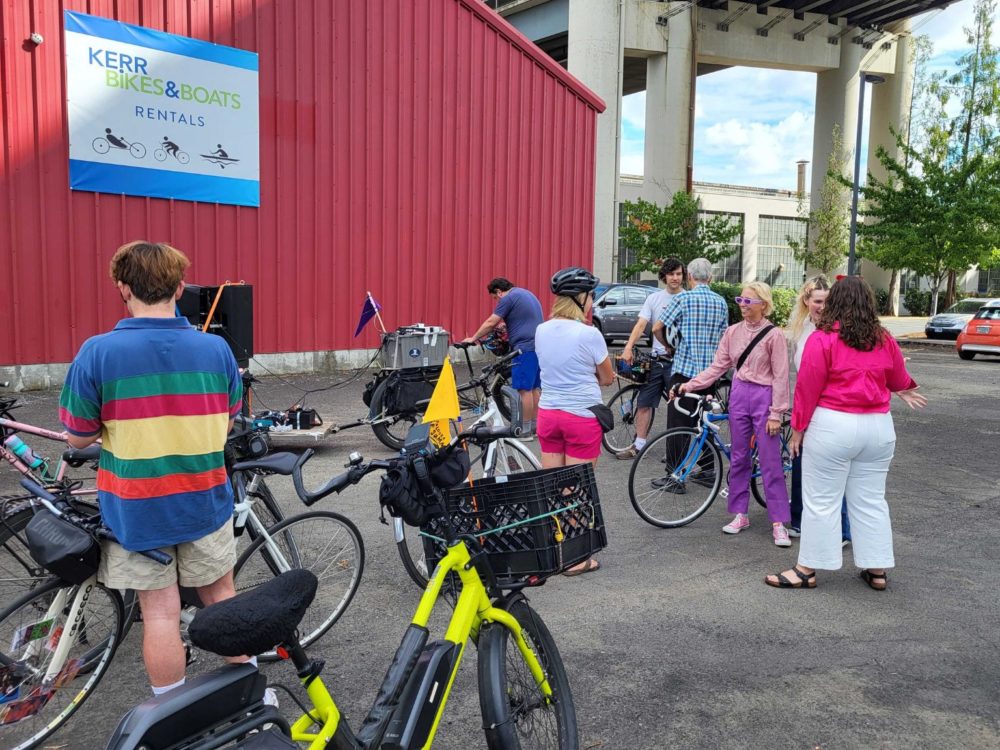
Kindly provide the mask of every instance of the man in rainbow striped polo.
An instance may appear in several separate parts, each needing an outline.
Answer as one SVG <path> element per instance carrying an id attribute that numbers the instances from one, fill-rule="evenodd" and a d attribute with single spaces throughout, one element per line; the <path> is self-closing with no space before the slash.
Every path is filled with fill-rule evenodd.
<path id="1" fill-rule="evenodd" d="M 70 444 L 80 449 L 101 438 L 102 446 L 97 482 L 102 517 L 119 542 L 103 544 L 99 578 L 107 587 L 136 590 L 142 608 L 144 627 L 143 656 L 155 695 L 184 684 L 185 654 L 180 635 L 180 585 L 196 588 L 205 605 L 234 596 L 233 569 L 237 552 L 232 528 L 233 498 L 224 463 L 225 438 L 241 405 L 242 387 L 236 361 L 223 338 L 198 332 L 185 318 L 175 316 L 175 305 L 183 290 L 187 256 L 169 245 L 136 241 L 117 249 L 109 269 L 131 317 L 121 320 L 112 331 L 87 339 L 71 364 L 60 399 L 60 418 L 67 430 Z M 160 548 L 175 559 L 167 567 L 136 553 Z"/>

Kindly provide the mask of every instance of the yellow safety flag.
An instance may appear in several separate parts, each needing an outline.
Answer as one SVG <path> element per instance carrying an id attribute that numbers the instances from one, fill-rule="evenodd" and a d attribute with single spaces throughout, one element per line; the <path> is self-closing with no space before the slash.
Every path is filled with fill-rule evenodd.
<path id="1" fill-rule="evenodd" d="M 430 425 L 430 438 L 434 445 L 438 447 L 444 446 L 451 441 L 450 425 L 451 421 L 460 419 L 460 408 L 457 388 L 454 374 L 449 358 L 445 358 L 442 370 L 423 418 L 422 422 Z"/>

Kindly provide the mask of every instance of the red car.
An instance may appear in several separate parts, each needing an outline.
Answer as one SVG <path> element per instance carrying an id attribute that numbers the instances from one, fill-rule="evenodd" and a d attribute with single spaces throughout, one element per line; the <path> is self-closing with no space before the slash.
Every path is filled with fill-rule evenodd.
<path id="1" fill-rule="evenodd" d="M 1000 301 L 994 300 L 983 306 L 974 316 L 959 335 L 956 341 L 956 349 L 961 359 L 970 360 L 980 353 L 1000 355 Z"/>

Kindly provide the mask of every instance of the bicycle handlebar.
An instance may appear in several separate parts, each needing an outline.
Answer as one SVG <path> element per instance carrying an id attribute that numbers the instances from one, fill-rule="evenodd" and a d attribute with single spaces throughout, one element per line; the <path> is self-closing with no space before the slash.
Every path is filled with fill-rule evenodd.
<path id="1" fill-rule="evenodd" d="M 674 408 L 681 413 L 689 417 L 693 417 L 704 408 L 704 404 L 712 399 L 710 395 L 685 393 L 683 394 L 677 394 L 672 400 Z M 684 398 L 690 398 L 696 400 L 696 407 L 689 411 L 680 406 L 680 401 Z"/>
<path id="2" fill-rule="evenodd" d="M 521 432 L 521 428 L 513 425 L 498 427 L 492 427 L 486 424 L 474 424 L 467 430 L 461 433 L 459 437 L 478 443 L 486 443 L 505 438 L 516 438 Z"/>
<path id="3" fill-rule="evenodd" d="M 24 477 L 20 483 L 23 488 L 40 500 L 47 510 L 75 525 L 80 525 L 64 511 L 72 509 L 67 501 L 52 494 L 30 479 Z M 163 565 L 167 565 L 173 563 L 173 557 L 157 549 L 141 551 L 136 552 Z M 101 524 L 92 529 L 93 533 L 99 538 L 118 543 L 117 539 L 111 530 Z"/>

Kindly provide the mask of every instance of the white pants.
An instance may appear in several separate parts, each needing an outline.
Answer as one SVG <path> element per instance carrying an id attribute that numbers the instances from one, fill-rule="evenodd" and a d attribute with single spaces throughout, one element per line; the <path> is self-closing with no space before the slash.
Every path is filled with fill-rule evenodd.
<path id="1" fill-rule="evenodd" d="M 817 407 L 804 436 L 802 487 L 803 511 L 798 563 L 805 567 L 832 570 L 842 567 L 841 522 L 840 514 L 842 498 L 846 497 L 855 563 L 859 568 L 889 568 L 894 566 L 891 524 L 885 494 L 886 478 L 894 452 L 895 432 L 890 413 L 851 414 Z"/>

